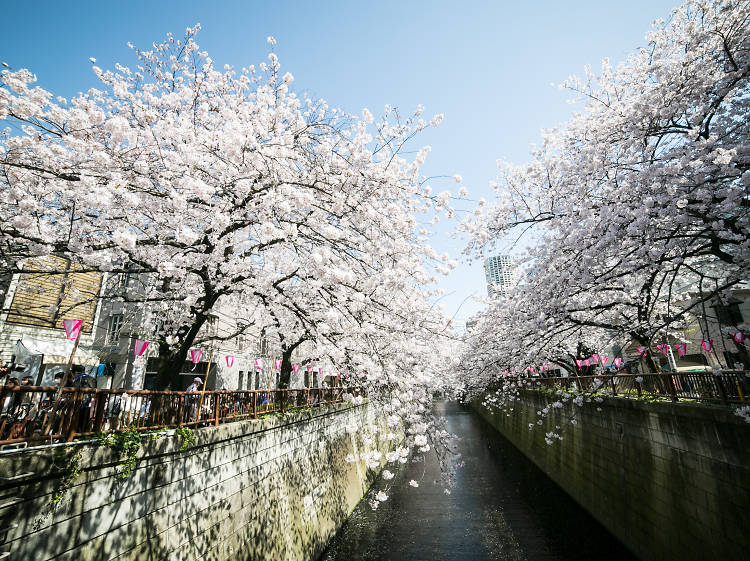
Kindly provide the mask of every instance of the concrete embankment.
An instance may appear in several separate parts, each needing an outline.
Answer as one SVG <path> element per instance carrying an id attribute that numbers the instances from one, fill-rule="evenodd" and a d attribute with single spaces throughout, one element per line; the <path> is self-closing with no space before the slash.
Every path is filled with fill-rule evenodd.
<path id="1" fill-rule="evenodd" d="M 599 404 L 587 403 L 580 408 L 569 402 L 538 424 L 538 412 L 557 399 L 543 392 L 525 391 L 509 412 L 487 409 L 478 400 L 472 406 L 495 428 L 644 561 L 670 560 L 695 561 L 708 559 L 747 560 L 750 555 L 750 426 L 734 414 L 730 408 L 692 403 L 647 402 L 610 398 Z M 560 432 L 564 439 L 545 444 L 545 432 Z M 569 424 L 572 416 L 578 424 Z"/>
<path id="2" fill-rule="evenodd" d="M 251 421 L 242 421 L 195 431 L 196 443 L 182 452 L 179 437 L 167 437 L 145 441 L 139 452 L 137 466 L 126 480 L 117 479 L 117 454 L 104 446 L 83 445 L 78 475 L 70 481 L 61 503 L 53 510 L 50 502 L 69 470 L 58 471 L 53 464 L 62 464 L 63 448 L 20 451 L 0 456 L 0 526 L 9 530 L 0 551 L 11 553 L 5 559 L 21 561 L 66 560 L 245 560 L 315 560 L 329 540 L 368 489 L 376 474 L 360 462 L 346 463 L 344 457 L 361 452 L 360 438 L 346 432 L 346 425 L 376 423 L 374 406 L 348 403 Z"/>

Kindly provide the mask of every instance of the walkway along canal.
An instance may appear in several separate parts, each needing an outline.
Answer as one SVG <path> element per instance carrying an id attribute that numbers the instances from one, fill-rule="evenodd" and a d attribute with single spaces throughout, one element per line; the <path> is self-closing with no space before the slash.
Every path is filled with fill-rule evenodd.
<path id="1" fill-rule="evenodd" d="M 624 561 L 636 559 L 614 537 L 506 440 L 469 408 L 448 401 L 439 405 L 440 413 L 447 417 L 449 430 L 459 436 L 458 450 L 463 456 L 464 466 L 459 469 L 455 487 L 450 495 L 445 494 L 440 483 L 437 461 L 431 453 L 426 463 L 411 463 L 404 466 L 391 482 L 378 480 L 366 498 L 385 488 L 389 498 L 374 512 L 364 499 L 330 544 L 321 561 L 390 560 L 398 561 L 509 560 L 547 561 L 588 560 Z M 413 478 L 420 483 L 415 490 L 407 484 Z"/>

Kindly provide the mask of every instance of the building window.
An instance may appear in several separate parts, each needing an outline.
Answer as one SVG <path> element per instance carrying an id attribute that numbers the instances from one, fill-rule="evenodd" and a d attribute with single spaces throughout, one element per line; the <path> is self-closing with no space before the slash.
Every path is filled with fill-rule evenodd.
<path id="1" fill-rule="evenodd" d="M 733 303 L 726 305 L 719 303 L 715 307 L 718 322 L 724 326 L 736 326 L 743 323 L 743 319 L 739 304 L 740 303 Z"/>
<path id="2" fill-rule="evenodd" d="M 124 315 L 120 314 L 110 316 L 107 337 L 107 344 L 118 344 L 120 337 L 120 333 L 123 323 L 123 316 Z"/>
<path id="3" fill-rule="evenodd" d="M 218 316 L 209 316 L 207 320 L 207 330 L 209 335 L 213 336 L 217 334 L 218 322 Z"/>
<path id="4" fill-rule="evenodd" d="M 262 337 L 262 338 L 259 339 L 258 346 L 258 352 L 262 355 L 264 356 L 268 354 L 268 343 L 266 339 Z"/>
<path id="5" fill-rule="evenodd" d="M 239 371 L 238 387 L 238 391 L 239 390 L 245 389 L 243 388 L 244 378 L 244 373 L 243 371 Z"/>
<path id="6" fill-rule="evenodd" d="M 124 272 L 126 273 L 121 273 L 118 275 L 117 282 L 118 288 L 122 289 L 126 289 L 129 285 L 130 279 L 130 275 L 132 275 L 128 272 Z"/>

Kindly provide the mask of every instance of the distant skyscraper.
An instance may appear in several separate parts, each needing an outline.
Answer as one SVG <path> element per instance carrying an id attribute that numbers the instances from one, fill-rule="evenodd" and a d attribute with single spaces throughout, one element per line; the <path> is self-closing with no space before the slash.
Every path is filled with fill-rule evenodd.
<path id="1" fill-rule="evenodd" d="M 511 257 L 507 256 L 493 256 L 485 260 L 484 265 L 487 287 L 488 296 L 492 298 L 505 295 L 507 290 L 513 283 L 513 263 Z"/>

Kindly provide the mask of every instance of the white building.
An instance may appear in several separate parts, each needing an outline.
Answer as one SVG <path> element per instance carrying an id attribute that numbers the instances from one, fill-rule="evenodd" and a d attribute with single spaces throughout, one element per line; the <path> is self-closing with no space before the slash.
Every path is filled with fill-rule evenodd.
<path id="1" fill-rule="evenodd" d="M 484 267 L 487 286 L 488 297 L 492 298 L 505 295 L 507 290 L 514 282 L 514 265 L 511 256 L 493 256 L 488 258 L 484 262 Z"/>

